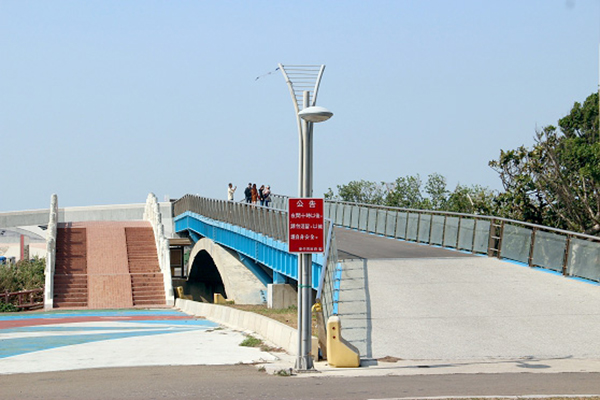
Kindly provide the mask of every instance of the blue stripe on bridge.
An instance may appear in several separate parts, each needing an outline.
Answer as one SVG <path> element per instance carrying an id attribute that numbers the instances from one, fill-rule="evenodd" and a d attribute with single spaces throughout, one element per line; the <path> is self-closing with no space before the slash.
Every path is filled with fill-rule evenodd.
<path id="1" fill-rule="evenodd" d="M 237 252 L 269 268 L 278 273 L 296 281 L 298 280 L 298 254 L 288 252 L 288 244 L 259 233 L 234 225 L 206 217 L 190 211 L 187 211 L 174 218 L 175 232 L 180 233 L 187 231 L 192 239 L 196 240 L 198 235 L 212 240 L 221 245 Z M 321 272 L 323 268 L 324 258 L 322 254 L 312 254 L 312 287 L 316 290 L 320 281 Z"/>

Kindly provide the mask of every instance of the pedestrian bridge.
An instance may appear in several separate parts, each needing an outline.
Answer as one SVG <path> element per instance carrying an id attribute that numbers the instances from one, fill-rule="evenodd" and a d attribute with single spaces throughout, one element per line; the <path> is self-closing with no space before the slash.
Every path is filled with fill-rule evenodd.
<path id="1" fill-rule="evenodd" d="M 363 358 L 469 359 L 491 357 L 512 359 L 522 357 L 545 358 L 600 357 L 600 340 L 590 333 L 600 329 L 600 293 L 594 283 L 600 281 L 600 246 L 598 238 L 495 217 L 405 209 L 326 200 L 327 238 L 326 252 L 312 257 L 312 285 L 316 298 L 322 303 L 324 316 L 339 314 L 342 318 L 345 337 L 359 348 Z M 276 196 L 271 208 L 187 195 L 171 203 L 158 203 L 152 195 L 139 216 L 128 213 L 124 217 L 95 209 L 92 217 L 79 210 L 74 220 L 97 219 L 146 219 L 152 222 L 161 269 L 170 279 L 169 239 L 189 238 L 194 247 L 186 267 L 187 279 L 206 279 L 205 273 L 215 278 L 213 291 L 223 290 L 227 297 L 247 296 L 265 300 L 268 286 L 281 284 L 294 287 L 298 278 L 297 257 L 287 251 L 287 217 L 285 196 Z M 54 203 L 49 212 L 35 211 L 27 225 L 41 224 L 46 216 L 49 236 L 57 223 L 64 223 L 71 210 L 60 210 Z M 7 228 L 22 225 L 27 211 L 16 215 L 0 214 L 0 226 Z M 166 288 L 165 296 L 173 301 L 172 288 Z M 245 295 L 238 286 L 247 286 L 253 281 Z M 202 266 L 219 263 L 211 270 Z M 53 257 L 50 237 L 48 255 Z"/>
<path id="2" fill-rule="evenodd" d="M 313 289 L 323 305 L 325 317 L 335 313 L 342 317 L 344 337 L 359 349 L 363 359 L 404 359 L 482 361 L 521 363 L 522 368 L 544 368 L 545 363 L 594 358 L 600 360 L 600 340 L 592 332 L 600 328 L 600 292 L 595 284 L 600 280 L 600 244 L 598 238 L 502 218 L 327 201 L 325 205 L 325 217 L 330 221 L 326 257 L 313 257 Z M 297 279 L 296 257 L 286 252 L 286 197 L 277 197 L 273 208 L 187 196 L 174 203 L 175 231 L 199 237 L 209 237 L 224 246 L 235 249 L 258 264 L 272 268 L 272 279 L 289 282 Z"/>

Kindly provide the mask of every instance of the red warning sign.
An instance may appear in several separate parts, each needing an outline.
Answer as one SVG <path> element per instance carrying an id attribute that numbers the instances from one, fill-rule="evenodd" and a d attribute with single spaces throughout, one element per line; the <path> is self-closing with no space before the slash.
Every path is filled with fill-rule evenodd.
<path id="1" fill-rule="evenodd" d="M 294 253 L 324 253 L 324 229 L 323 202 L 323 198 L 289 198 L 288 209 L 288 236 L 289 252 Z"/>

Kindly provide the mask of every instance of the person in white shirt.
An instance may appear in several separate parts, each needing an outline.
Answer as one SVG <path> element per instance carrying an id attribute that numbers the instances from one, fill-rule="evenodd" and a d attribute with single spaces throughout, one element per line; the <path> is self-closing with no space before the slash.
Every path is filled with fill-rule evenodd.
<path id="1" fill-rule="evenodd" d="M 233 187 L 232 183 L 229 183 L 228 188 L 228 200 L 230 201 L 234 201 L 234 195 L 235 191 L 237 188 L 237 186 Z"/>
<path id="2" fill-rule="evenodd" d="M 271 202 L 271 192 L 270 187 L 271 186 L 267 185 L 263 192 L 264 205 L 268 208 Z"/>

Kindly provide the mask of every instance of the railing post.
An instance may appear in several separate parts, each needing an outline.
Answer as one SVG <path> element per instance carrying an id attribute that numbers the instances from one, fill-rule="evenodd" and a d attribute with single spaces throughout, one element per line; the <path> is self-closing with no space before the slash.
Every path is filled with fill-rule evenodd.
<path id="1" fill-rule="evenodd" d="M 446 228 L 447 226 L 447 215 L 444 215 L 443 229 L 442 236 L 442 244 L 441 242 L 442 247 L 445 247 Z"/>
<path id="2" fill-rule="evenodd" d="M 534 227 L 532 228 L 531 239 L 530 248 L 528 260 L 528 264 L 531 268 L 533 265 L 533 259 L 535 242 L 536 230 L 538 230 Z"/>
<path id="3" fill-rule="evenodd" d="M 462 221 L 462 216 L 459 216 L 458 219 L 457 237 L 456 242 L 456 247 L 455 247 L 458 251 L 459 247 L 460 237 Z"/>
<path id="4" fill-rule="evenodd" d="M 572 237 L 571 235 L 567 235 L 566 243 L 565 244 L 565 248 L 562 267 L 562 272 L 563 276 L 568 276 L 568 261 L 571 249 L 571 243 Z"/>
<path id="5" fill-rule="evenodd" d="M 471 253 L 475 253 L 475 241 L 477 229 L 478 218 L 474 218 L 473 221 L 474 221 L 473 226 L 473 232 L 471 246 Z"/>
<path id="6" fill-rule="evenodd" d="M 430 221 L 429 236 L 428 240 L 428 244 L 431 245 L 431 240 L 433 225 L 433 214 L 429 214 Z"/>

